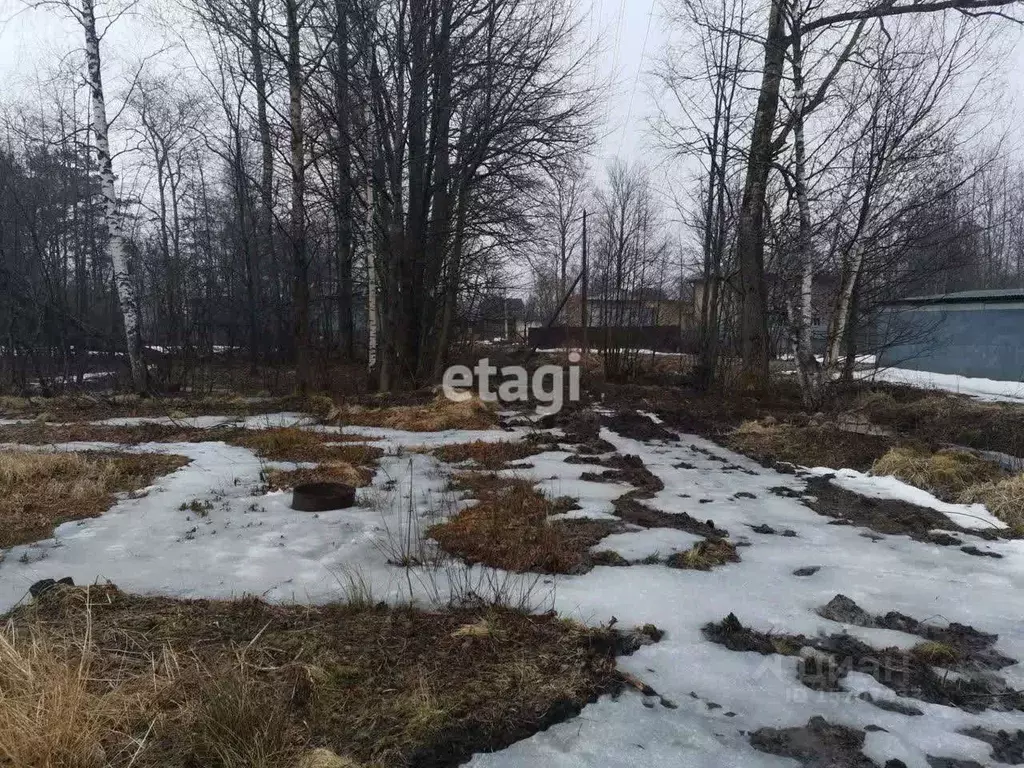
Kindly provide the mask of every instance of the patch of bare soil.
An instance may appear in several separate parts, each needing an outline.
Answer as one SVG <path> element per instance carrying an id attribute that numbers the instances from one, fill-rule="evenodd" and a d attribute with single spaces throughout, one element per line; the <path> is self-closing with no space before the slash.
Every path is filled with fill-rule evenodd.
<path id="1" fill-rule="evenodd" d="M 763 728 L 750 734 L 749 743 L 759 751 L 796 760 L 808 768 L 879 768 L 876 764 L 861 753 L 866 737 L 865 731 L 829 723 L 820 716 L 811 717 L 806 726 L 782 729 Z"/>
<path id="2" fill-rule="evenodd" d="M 925 623 L 899 612 L 892 611 L 883 615 L 873 616 L 858 606 L 852 599 L 840 594 L 818 610 L 819 615 L 831 620 L 863 627 L 882 628 L 917 635 L 927 642 L 915 648 L 912 652 L 920 658 L 935 665 L 963 671 L 982 670 L 998 670 L 1016 663 L 1014 659 L 1008 657 L 993 649 L 999 635 L 982 632 L 970 626 L 954 622 L 944 626 Z"/>
<path id="3" fill-rule="evenodd" d="M 10 615 L 10 633 L 2 638 L 7 664 L 0 666 L 5 695 L 0 703 L 0 721 L 21 725 L 0 731 L 0 749 L 17 765 L 74 765 L 80 768 L 241 768 L 291 768 L 312 754 L 344 756 L 327 765 L 437 768 L 462 764 L 472 753 L 498 750 L 576 714 L 599 695 L 620 691 L 624 680 L 615 666 L 615 653 L 638 646 L 612 630 L 589 629 L 550 615 L 536 616 L 498 608 L 436 612 L 358 605 L 272 606 L 252 598 L 228 602 L 130 596 L 109 585 L 90 589 L 56 588 Z"/>
<path id="4" fill-rule="evenodd" d="M 633 493 L 628 493 L 613 502 L 615 514 L 625 522 L 645 528 L 672 528 L 710 539 L 709 540 L 728 538 L 728 531 L 717 527 L 713 520 L 701 521 L 685 513 L 667 513 L 642 503 Z"/>
<path id="5" fill-rule="evenodd" d="M 639 456 L 615 454 L 605 459 L 595 459 L 589 462 L 607 468 L 602 473 L 590 472 L 582 474 L 581 479 L 594 482 L 614 482 L 632 485 L 636 490 L 631 493 L 632 498 L 650 498 L 665 488 L 663 481 L 647 469 L 643 461 Z"/>
<path id="6" fill-rule="evenodd" d="M 657 423 L 647 416 L 632 410 L 623 409 L 618 411 L 612 416 L 603 418 L 604 425 L 616 433 L 624 437 L 642 442 L 659 441 L 678 441 L 680 437 L 676 433 Z"/>
<path id="7" fill-rule="evenodd" d="M 1004 534 L 995 529 L 966 529 L 956 524 L 947 516 L 939 511 L 898 500 L 872 498 L 843 489 L 833 483 L 827 475 L 809 478 L 804 495 L 786 489 L 778 493 L 800 497 L 806 505 L 819 514 L 835 519 L 835 524 L 863 526 L 879 533 L 890 535 L 906 535 L 919 541 L 945 546 L 959 546 L 964 543 L 958 536 L 971 536 L 993 541 Z M 952 531 L 955 535 L 936 531 Z"/>
<path id="8" fill-rule="evenodd" d="M 743 626 L 733 613 L 724 620 L 704 626 L 705 637 L 734 651 L 752 651 L 765 655 L 777 654 L 800 657 L 797 676 L 803 685 L 818 691 L 843 691 L 842 680 L 852 671 L 867 674 L 900 696 L 959 708 L 969 712 L 989 710 L 1024 710 L 1024 693 L 1012 689 L 994 674 L 975 674 L 977 667 L 964 674 L 953 676 L 936 671 L 935 658 L 920 652 L 920 646 L 908 652 L 895 647 L 876 649 L 847 634 L 812 637 L 797 635 L 763 633 Z"/>

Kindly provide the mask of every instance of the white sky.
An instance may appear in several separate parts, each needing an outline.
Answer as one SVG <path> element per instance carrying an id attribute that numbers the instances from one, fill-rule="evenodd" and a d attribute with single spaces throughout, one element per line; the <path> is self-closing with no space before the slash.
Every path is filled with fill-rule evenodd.
<path id="1" fill-rule="evenodd" d="M 593 162 L 595 179 L 600 179 L 605 165 L 616 155 L 653 167 L 662 189 L 667 189 L 666 178 L 682 169 L 665 162 L 647 133 L 647 121 L 655 112 L 646 76 L 664 42 L 665 25 L 661 17 L 662 3 L 670 0 L 577 0 L 577 9 L 588 37 L 600 47 L 598 76 L 613 82 L 605 111 L 605 127 Z M 81 57 L 80 30 L 56 8 L 26 10 L 25 0 L 0 0 L 0 106 L 12 100 L 30 103 L 52 68 L 63 56 Z M 115 94 L 125 84 L 125 74 L 146 57 L 170 62 L 182 54 L 167 49 L 174 41 L 174 35 L 140 16 L 121 19 L 104 42 L 105 73 L 108 89 Z M 1024 45 L 1019 31 L 1007 30 L 1017 38 L 1013 57 L 1008 66 L 1008 103 L 1000 107 L 1002 118 L 1019 145 L 1024 145 L 1024 113 L 1021 109 L 1024 93 Z M 172 15 L 180 12 L 174 0 L 141 0 L 144 14 Z"/>

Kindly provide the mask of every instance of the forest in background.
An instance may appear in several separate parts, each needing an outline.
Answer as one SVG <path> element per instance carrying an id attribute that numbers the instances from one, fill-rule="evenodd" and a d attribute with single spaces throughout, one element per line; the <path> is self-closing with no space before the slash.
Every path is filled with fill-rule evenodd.
<path id="1" fill-rule="evenodd" d="M 811 0 L 667 0 L 657 9 L 668 33 L 643 82 L 659 96 L 647 140 L 671 171 L 666 185 L 649 164 L 595 161 L 607 95 L 581 31 L 582 10 L 567 0 L 194 0 L 176 4 L 175 53 L 194 62 L 180 71 L 147 59 L 111 72 L 105 27 L 152 8 L 85 1 L 29 4 L 79 24 L 83 48 L 56 64 L 33 97 L 5 100 L 0 127 L 0 387 L 20 393 L 79 380 L 97 353 L 127 357 L 136 390 L 186 389 L 202 363 L 223 356 L 249 369 L 288 368 L 300 393 L 323 387 L 332 363 L 359 365 L 384 392 L 434 383 L 469 330 L 467 320 L 490 296 L 528 295 L 533 320 L 547 324 L 571 288 L 578 294 L 584 247 L 589 255 L 587 291 L 599 300 L 675 300 L 692 308 L 696 384 L 710 386 L 740 366 L 747 380 L 762 380 L 774 355 L 793 354 L 808 401 L 818 400 L 857 358 L 858 340 L 885 301 L 907 295 L 1022 285 L 1024 261 L 1024 167 L 993 127 L 1015 3 L 995 0 L 866 3 L 853 10 Z M 824 334 L 824 355 L 813 354 L 814 333 Z"/>

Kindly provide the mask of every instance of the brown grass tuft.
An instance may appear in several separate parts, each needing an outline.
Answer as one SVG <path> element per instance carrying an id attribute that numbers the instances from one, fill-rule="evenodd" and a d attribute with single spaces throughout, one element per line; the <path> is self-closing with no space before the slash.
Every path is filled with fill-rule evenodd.
<path id="1" fill-rule="evenodd" d="M 349 425 L 395 429 L 416 432 L 432 432 L 457 429 L 482 430 L 496 428 L 498 421 L 495 411 L 475 396 L 464 402 L 453 402 L 442 396 L 425 405 L 411 405 L 369 409 L 358 406 L 347 406 L 336 409 L 330 416 L 330 420 Z"/>
<path id="2" fill-rule="evenodd" d="M 536 616 L 503 609 L 426 612 L 405 608 L 326 606 L 270 606 L 256 599 L 187 601 L 129 596 L 110 586 L 87 589 L 63 589 L 18 610 L 11 616 L 12 641 L 0 645 L 0 765 L 81 768 L 254 768 L 353 768 L 357 766 L 458 765 L 475 752 L 497 750 L 577 713 L 589 700 L 619 688 L 612 635 L 548 616 Z"/>
<path id="3" fill-rule="evenodd" d="M 934 453 L 916 447 L 898 447 L 891 450 L 876 462 L 872 468 L 874 474 L 895 477 L 911 485 L 926 490 L 947 501 L 955 501 L 973 486 L 998 480 L 1007 474 L 996 464 L 965 451 L 945 450 Z"/>
<path id="4" fill-rule="evenodd" d="M 590 548 L 618 527 L 613 524 L 590 521 L 549 522 L 549 516 L 565 511 L 565 500 L 550 500 L 525 480 L 480 473 L 465 473 L 455 476 L 455 487 L 467 493 L 479 503 L 463 510 L 449 521 L 431 527 L 427 532 L 445 551 L 470 563 L 480 563 L 514 572 L 579 573 L 590 568 Z"/>
<path id="5" fill-rule="evenodd" d="M 32 451 L 1 451 L 0 456 L 0 549 L 48 538 L 55 527 L 65 522 L 99 516 L 115 502 L 115 493 L 136 490 L 150 485 L 155 478 L 169 473 L 187 464 L 189 460 L 183 456 L 156 454 L 127 454 L 94 452 L 72 453 L 48 453 Z"/>
<path id="6" fill-rule="evenodd" d="M 494 442 L 481 441 L 442 446 L 433 453 L 443 462 L 455 464 L 470 461 L 483 469 L 494 471 L 505 468 L 510 462 L 519 461 L 546 451 L 548 447 L 533 441 L 498 441 Z"/>
<path id="7" fill-rule="evenodd" d="M 291 489 L 299 485 L 311 483 L 330 482 L 347 484 L 358 488 L 370 485 L 373 478 L 373 471 L 365 467 L 356 467 L 346 462 L 338 461 L 332 461 L 323 463 L 312 469 L 300 469 L 291 471 L 277 470 L 270 470 L 265 472 L 265 479 L 268 491 Z"/>
<path id="8" fill-rule="evenodd" d="M 928 641 L 912 647 L 910 653 L 922 662 L 933 666 L 950 667 L 955 665 L 962 660 L 962 654 L 954 647 L 945 643 L 934 641 Z"/>
<path id="9" fill-rule="evenodd" d="M 698 543 L 688 551 L 675 554 L 668 559 L 668 565 L 674 568 L 709 571 L 715 567 L 741 561 L 736 547 L 731 543 L 725 540 L 706 540 Z"/>
<path id="10" fill-rule="evenodd" d="M 755 421 L 746 421 L 726 437 L 725 444 L 730 448 L 768 465 L 781 461 L 803 466 L 820 466 L 865 470 L 891 446 L 891 440 L 885 437 L 841 430 L 834 426 L 801 426 L 794 424 L 774 424 L 768 425 Z"/>
<path id="11" fill-rule="evenodd" d="M 1024 473 L 1000 480 L 984 482 L 972 486 L 964 490 L 958 498 L 961 503 L 983 503 L 988 511 L 1007 524 L 1019 535 L 1024 533 Z"/>
<path id="12" fill-rule="evenodd" d="M 343 461 L 355 465 L 372 465 L 383 453 L 380 449 L 351 441 L 342 436 L 308 430 L 294 427 L 259 430 L 238 430 L 222 436 L 214 434 L 207 439 L 222 439 L 228 443 L 249 449 L 262 458 L 273 461 L 308 462 L 331 461 Z"/>

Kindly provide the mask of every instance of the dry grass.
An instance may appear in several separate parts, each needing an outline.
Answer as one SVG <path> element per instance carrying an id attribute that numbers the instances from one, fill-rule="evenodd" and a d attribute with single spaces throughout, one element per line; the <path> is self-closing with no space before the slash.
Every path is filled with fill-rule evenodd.
<path id="1" fill-rule="evenodd" d="M 934 453 L 918 447 L 900 447 L 891 449 L 871 467 L 874 474 L 895 477 L 913 486 L 924 489 L 947 501 L 955 501 L 973 486 L 999 480 L 1007 474 L 998 465 L 965 451 L 945 450 Z"/>
<path id="2" fill-rule="evenodd" d="M 435 456 L 445 462 L 455 464 L 470 461 L 482 469 L 494 471 L 506 468 L 510 462 L 519 461 L 547 451 L 549 447 L 538 442 L 525 440 L 516 442 L 510 441 L 498 441 L 494 442 L 478 441 L 443 446 L 434 452 Z"/>
<path id="3" fill-rule="evenodd" d="M 866 470 L 890 447 L 892 440 L 882 436 L 843 431 L 834 426 L 804 426 L 782 423 L 767 425 L 757 421 L 746 421 L 726 437 L 725 442 L 727 446 L 760 462 L 770 464 L 781 461 L 803 466 L 820 466 Z"/>
<path id="4" fill-rule="evenodd" d="M 0 455 L 0 549 L 48 538 L 55 527 L 65 522 L 97 516 L 106 511 L 115 501 L 115 493 L 136 490 L 150 485 L 155 478 L 169 473 L 188 463 L 188 459 L 177 455 L 100 453 L 96 452 L 70 453 L 49 453 L 30 451 L 2 451 Z"/>
<path id="5" fill-rule="evenodd" d="M 1000 480 L 984 482 L 971 486 L 962 492 L 959 499 L 961 503 L 983 503 L 988 511 L 1010 526 L 1016 535 L 1024 535 L 1024 473 Z"/>
<path id="6" fill-rule="evenodd" d="M 725 540 L 708 540 L 698 543 L 688 551 L 678 553 L 669 558 L 668 565 L 674 568 L 709 571 L 715 567 L 731 563 L 741 562 L 736 546 Z"/>
<path id="7" fill-rule="evenodd" d="M 111 763 L 108 750 L 112 742 L 122 742 L 124 754 L 128 749 L 130 726 L 145 709 L 145 697 L 121 680 L 112 680 L 97 686 L 93 666 L 93 648 L 88 638 L 84 639 L 85 652 L 79 647 L 76 661 L 69 658 L 69 648 L 34 630 L 19 635 L 10 630 L 0 634 L 0 763 L 13 766 L 38 766 L 42 768 L 103 768 Z"/>
<path id="8" fill-rule="evenodd" d="M 331 461 L 323 463 L 312 469 L 300 469 L 291 471 L 277 470 L 267 470 L 264 475 L 268 491 L 291 489 L 302 484 L 328 482 L 341 483 L 357 487 L 364 487 L 371 484 L 374 472 L 366 467 L 356 467 L 349 463 L 341 461 Z"/>
<path id="9" fill-rule="evenodd" d="M 381 449 L 354 442 L 352 437 L 329 434 L 293 427 L 256 430 L 235 430 L 219 435 L 214 432 L 207 439 L 217 439 L 251 450 L 262 458 L 273 461 L 307 462 L 342 461 L 355 465 L 373 465 L 382 454 Z"/>
<path id="10" fill-rule="evenodd" d="M 962 654 L 954 647 L 945 643 L 933 641 L 928 641 L 914 646 L 909 653 L 922 662 L 932 666 L 951 667 L 962 661 Z"/>
<path id="11" fill-rule="evenodd" d="M 978 450 L 999 451 L 1014 456 L 1024 457 L 1024 408 L 1017 404 L 984 402 L 952 394 L 930 394 L 920 397 L 920 390 L 894 389 L 890 391 L 864 393 L 853 404 L 874 422 L 894 429 L 900 433 L 928 443 L 961 445 Z"/>
<path id="12" fill-rule="evenodd" d="M 612 634 L 557 619 L 498 609 L 428 613 L 404 608 L 271 606 L 254 599 L 225 602 L 133 597 L 109 587 L 60 589 L 13 613 L 10 634 L 0 651 L 0 764 L 54 768 L 336 768 L 362 766 L 456 766 L 475 752 L 499 749 L 572 715 L 593 697 L 619 688 Z"/>
<path id="13" fill-rule="evenodd" d="M 440 396 L 427 404 L 398 406 L 379 408 L 368 408 L 356 405 L 337 407 L 330 415 L 329 420 L 349 425 L 395 429 L 416 432 L 432 432 L 456 429 L 484 430 L 496 427 L 499 420 L 494 410 L 476 396 L 464 402 L 454 402 Z"/>
<path id="14" fill-rule="evenodd" d="M 431 527 L 427 532 L 446 552 L 470 563 L 479 563 L 514 572 L 579 573 L 591 567 L 590 548 L 618 528 L 615 524 L 591 521 L 549 522 L 548 516 L 566 511 L 567 500 L 552 500 L 539 493 L 529 481 L 479 473 L 466 473 L 455 476 L 455 489 L 465 491 L 479 503 L 465 509 L 448 521 Z"/>
<path id="15" fill-rule="evenodd" d="M 62 422 L 82 421 L 131 416 L 183 418 L 191 416 L 210 415 L 246 416 L 289 411 L 309 413 L 320 418 L 326 417 L 334 407 L 334 400 L 324 395 L 251 398 L 229 393 L 205 396 L 143 398 L 132 394 L 107 395 L 101 396 L 82 394 L 43 398 L 0 397 L 0 417 Z"/>

